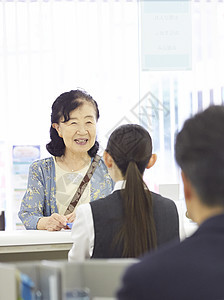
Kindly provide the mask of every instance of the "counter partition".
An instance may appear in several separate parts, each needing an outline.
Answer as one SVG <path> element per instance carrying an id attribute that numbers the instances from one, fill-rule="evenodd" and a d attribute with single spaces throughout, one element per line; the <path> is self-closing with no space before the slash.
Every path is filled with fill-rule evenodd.
<path id="1" fill-rule="evenodd" d="M 0 262 L 13 262 L 18 261 L 41 260 L 50 260 L 67 259 L 68 253 L 72 246 L 71 234 L 71 230 L 67 230 L 55 231 L 52 232 L 44 230 L 17 230 L 13 231 L 0 231 Z"/>

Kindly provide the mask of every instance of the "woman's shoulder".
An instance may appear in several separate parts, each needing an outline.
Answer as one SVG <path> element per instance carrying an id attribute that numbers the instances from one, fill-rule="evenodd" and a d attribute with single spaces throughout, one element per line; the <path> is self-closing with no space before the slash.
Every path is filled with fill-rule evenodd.
<path id="1" fill-rule="evenodd" d="M 154 206 L 172 207 L 176 208 L 175 202 L 171 199 L 164 197 L 161 195 L 154 192 L 151 192 L 153 203 Z"/>
<path id="2" fill-rule="evenodd" d="M 98 155 L 99 160 L 97 166 L 97 167 L 96 170 L 97 168 L 100 172 L 107 173 L 108 173 L 108 170 L 105 164 L 104 160 L 102 156 Z"/>
<path id="3" fill-rule="evenodd" d="M 89 203 L 92 208 L 92 206 L 96 207 L 98 206 L 102 207 L 106 207 L 117 206 L 118 204 L 118 203 L 122 205 L 122 198 L 120 192 L 120 190 L 116 190 L 104 197 L 98 199 Z"/>
<path id="4" fill-rule="evenodd" d="M 32 163 L 30 166 L 31 169 L 41 168 L 45 169 L 46 168 L 51 168 L 54 164 L 54 162 L 53 157 L 47 157 L 49 158 L 45 158 L 37 160 L 36 160 L 33 162 Z"/>
<path id="5" fill-rule="evenodd" d="M 105 167 L 106 169 L 106 167 L 103 157 L 97 154 L 98 156 L 99 161 L 98 165 L 101 167 Z"/>

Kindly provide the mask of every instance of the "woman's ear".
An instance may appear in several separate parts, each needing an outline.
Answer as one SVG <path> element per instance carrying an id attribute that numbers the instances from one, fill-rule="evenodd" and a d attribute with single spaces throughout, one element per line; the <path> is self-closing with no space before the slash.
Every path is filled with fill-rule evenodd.
<path id="1" fill-rule="evenodd" d="M 52 123 L 52 128 L 53 126 L 54 130 L 55 128 L 58 133 L 59 137 L 63 137 L 62 136 L 60 132 L 60 127 L 58 123 Z"/>
<path id="2" fill-rule="evenodd" d="M 152 167 L 156 162 L 157 158 L 157 155 L 156 154 L 152 154 L 152 155 L 149 161 L 147 166 L 145 167 L 148 169 Z"/>
<path id="3" fill-rule="evenodd" d="M 113 160 L 111 156 L 108 152 L 104 151 L 103 157 L 104 159 L 105 165 L 106 163 L 107 168 L 111 168 L 113 163 Z"/>

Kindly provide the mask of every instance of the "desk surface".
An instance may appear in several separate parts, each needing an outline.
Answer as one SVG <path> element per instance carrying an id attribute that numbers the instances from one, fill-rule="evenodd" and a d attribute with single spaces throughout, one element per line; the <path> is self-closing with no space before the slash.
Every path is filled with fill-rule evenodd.
<path id="1" fill-rule="evenodd" d="M 4 231 L 0 232 L 0 261 L 11 261 L 51 259 L 67 259 L 68 251 L 72 248 L 71 230 L 66 230 L 56 231 L 52 232 L 44 230 L 17 230 L 13 231 Z"/>
<path id="2" fill-rule="evenodd" d="M 67 230 L 55 231 L 52 232 L 44 230 L 16 230 L 12 231 L 1 231 L 0 234 L 0 247 L 3 246 L 19 246 L 24 245 L 26 246 L 31 245 L 52 244 L 59 244 L 72 243 L 71 234 L 71 230 Z"/>

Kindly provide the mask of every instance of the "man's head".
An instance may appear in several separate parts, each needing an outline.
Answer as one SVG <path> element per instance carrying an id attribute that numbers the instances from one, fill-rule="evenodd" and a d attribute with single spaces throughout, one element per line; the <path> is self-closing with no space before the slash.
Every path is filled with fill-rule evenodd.
<path id="1" fill-rule="evenodd" d="M 183 172 L 185 177 L 189 181 L 199 197 L 201 203 L 207 207 L 212 208 L 224 206 L 224 106 L 210 106 L 209 108 L 186 121 L 182 129 L 178 134 L 176 139 L 175 152 L 176 160 Z"/>

